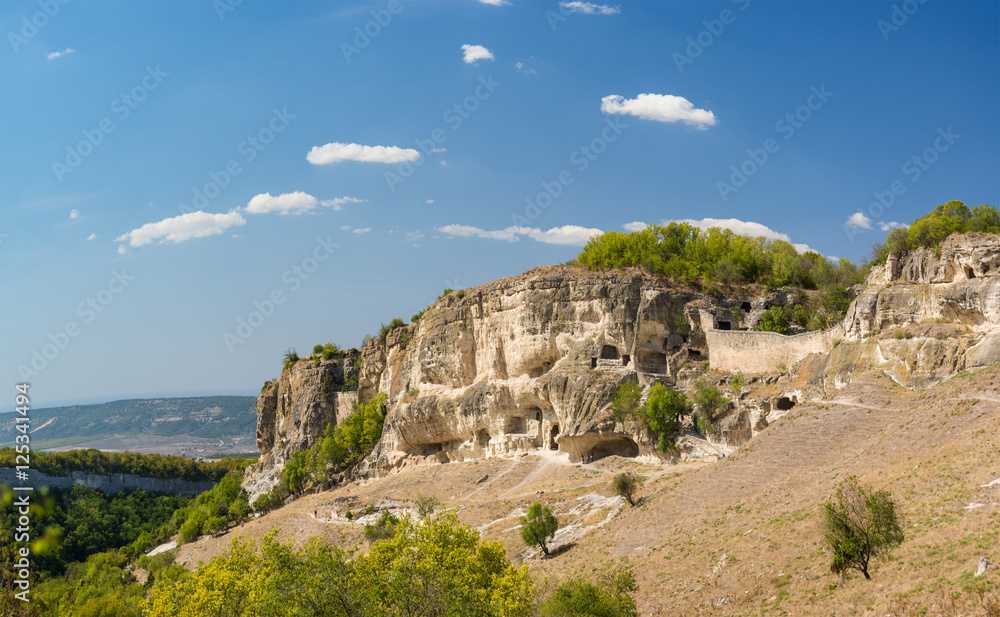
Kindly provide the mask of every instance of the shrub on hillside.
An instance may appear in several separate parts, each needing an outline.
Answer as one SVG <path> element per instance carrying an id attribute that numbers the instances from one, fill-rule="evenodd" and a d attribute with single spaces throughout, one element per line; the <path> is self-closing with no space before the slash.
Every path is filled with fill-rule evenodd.
<path id="1" fill-rule="evenodd" d="M 862 487 L 856 477 L 850 476 L 838 489 L 835 498 L 825 504 L 823 527 L 825 540 L 833 555 L 831 569 L 834 573 L 843 574 L 852 569 L 860 571 L 866 579 L 870 579 L 869 567 L 871 559 L 888 559 L 892 549 L 902 543 L 904 539 L 902 523 L 890 494 L 886 491 L 874 491 Z"/>
<path id="2" fill-rule="evenodd" d="M 548 543 L 554 536 L 559 527 L 558 521 L 551 509 L 546 505 L 539 503 L 534 503 L 529 508 L 527 515 L 520 518 L 522 540 L 529 546 L 539 546 L 545 555 L 549 555 Z"/>
<path id="3" fill-rule="evenodd" d="M 613 478 L 613 486 L 616 494 L 626 499 L 630 506 L 634 506 L 636 502 L 635 495 L 642 483 L 642 479 L 636 474 L 630 470 L 617 475 Z"/>
<path id="4" fill-rule="evenodd" d="M 541 603 L 540 617 L 634 617 L 638 615 L 635 599 L 631 596 L 637 589 L 634 572 L 629 565 L 618 565 L 605 568 L 594 580 L 582 577 L 575 577 L 561 584 L 554 593 Z"/>

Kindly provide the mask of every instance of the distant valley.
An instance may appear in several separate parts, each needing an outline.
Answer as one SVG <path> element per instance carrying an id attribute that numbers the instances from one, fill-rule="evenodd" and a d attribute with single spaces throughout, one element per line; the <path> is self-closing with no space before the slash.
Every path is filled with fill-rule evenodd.
<path id="1" fill-rule="evenodd" d="M 33 450 L 56 451 L 84 448 L 204 457 L 227 454 L 255 452 L 255 396 L 207 396 L 183 398 L 134 399 L 87 405 L 79 405 L 31 410 Z M 14 423 L 4 422 L 0 427 L 0 437 L 3 443 L 13 443 L 15 431 Z"/>

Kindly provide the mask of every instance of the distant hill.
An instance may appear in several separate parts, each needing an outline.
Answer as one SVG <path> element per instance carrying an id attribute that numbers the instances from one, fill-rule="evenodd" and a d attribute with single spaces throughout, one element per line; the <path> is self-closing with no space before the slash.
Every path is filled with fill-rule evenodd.
<path id="1" fill-rule="evenodd" d="M 58 450 L 91 447 L 104 449 L 206 456 L 212 453 L 255 452 L 254 438 L 256 425 L 255 396 L 207 396 L 183 398 L 131 399 L 98 404 L 36 409 L 31 410 L 31 432 L 33 449 Z M 0 427 L 0 443 L 14 443 L 15 427 L 14 422 L 4 422 Z"/>

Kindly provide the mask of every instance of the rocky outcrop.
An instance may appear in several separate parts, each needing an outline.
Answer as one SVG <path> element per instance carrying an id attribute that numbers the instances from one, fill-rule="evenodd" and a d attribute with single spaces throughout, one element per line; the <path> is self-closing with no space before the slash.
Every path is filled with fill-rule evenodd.
<path id="1" fill-rule="evenodd" d="M 662 458 L 651 436 L 633 424 L 614 421 L 610 401 L 621 381 L 632 380 L 646 388 L 657 381 L 684 391 L 705 374 L 707 362 L 717 353 L 728 371 L 767 374 L 751 379 L 760 390 L 730 395 L 728 410 L 709 436 L 688 429 L 678 440 L 674 457 L 711 459 L 727 455 L 806 397 L 831 393 L 865 370 L 879 368 L 907 387 L 924 387 L 966 369 L 996 362 L 1000 354 L 1000 238 L 973 234 L 949 238 L 938 251 L 918 250 L 873 269 L 865 286 L 850 290 L 854 300 L 843 323 L 825 332 L 792 337 L 749 331 L 767 307 L 797 302 L 792 294 L 764 291 L 720 296 L 637 272 L 596 273 L 571 267 L 548 266 L 446 296 L 427 309 L 417 323 L 396 328 L 347 359 L 318 363 L 302 361 L 263 389 L 258 402 L 258 446 L 264 455 L 247 473 L 245 484 L 253 497 L 274 484 L 289 453 L 312 445 L 329 424 L 339 422 L 357 400 L 365 403 L 381 391 L 387 394 L 390 408 L 380 445 L 362 465 L 363 472 L 422 462 L 448 462 L 502 455 L 517 456 L 541 448 L 561 451 L 577 462 L 584 455 Z M 358 393 L 331 391 L 323 383 L 341 383 L 348 372 L 357 370 Z"/>
<path id="2" fill-rule="evenodd" d="M 359 395 L 354 391 L 343 391 L 346 382 L 355 375 L 356 352 L 343 357 L 323 361 L 301 360 L 284 372 L 280 379 L 264 384 L 256 405 L 258 419 L 256 441 L 262 457 L 245 471 L 243 484 L 250 496 L 251 502 L 277 484 L 283 464 L 293 452 L 311 447 L 324 433 L 328 426 L 334 426 L 350 413 Z"/>
<path id="3" fill-rule="evenodd" d="M 28 469 L 28 479 L 23 481 L 16 478 L 16 469 L 0 468 L 0 484 L 15 486 L 31 486 L 38 489 L 44 486 L 55 488 L 70 488 L 76 484 L 111 494 L 128 489 L 141 489 L 148 492 L 161 492 L 192 497 L 210 489 L 216 484 L 211 481 L 191 481 L 180 479 L 161 479 L 121 473 L 102 475 L 76 471 L 70 473 L 66 476 L 52 476 L 33 469 Z"/>

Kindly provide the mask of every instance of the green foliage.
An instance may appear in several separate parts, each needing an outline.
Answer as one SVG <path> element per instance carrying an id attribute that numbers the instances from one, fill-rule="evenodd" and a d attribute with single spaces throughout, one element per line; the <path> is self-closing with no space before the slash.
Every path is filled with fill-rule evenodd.
<path id="1" fill-rule="evenodd" d="M 364 533 L 366 540 L 372 543 L 392 538 L 396 535 L 396 530 L 399 523 L 399 519 L 390 513 L 386 508 L 374 524 L 366 524 Z"/>
<path id="2" fill-rule="evenodd" d="M 639 410 L 641 406 L 642 389 L 638 383 L 630 382 L 622 382 L 619 386 L 615 394 L 612 399 L 612 413 L 615 420 L 622 422 L 636 419 Z"/>
<path id="3" fill-rule="evenodd" d="M 454 292 L 454 290 L 450 288 L 445 288 L 442 292 L 438 297 L 437 299 L 438 301 L 445 297 Z"/>
<path id="4" fill-rule="evenodd" d="M 525 543 L 530 546 L 538 545 L 545 555 L 549 555 L 548 543 L 554 536 L 559 527 L 558 521 L 551 509 L 546 505 L 536 502 L 530 506 L 526 516 L 520 517 L 521 531 L 521 536 Z"/>
<path id="5" fill-rule="evenodd" d="M 635 495 L 644 480 L 632 471 L 627 471 L 617 475 L 613 479 L 613 487 L 616 494 L 626 499 L 631 506 L 635 506 Z"/>
<path id="6" fill-rule="evenodd" d="M 286 371 L 296 363 L 300 359 L 297 353 L 294 349 L 289 349 L 284 353 L 283 359 L 282 372 Z"/>
<path id="7" fill-rule="evenodd" d="M 580 577 L 571 579 L 561 585 L 541 604 L 540 617 L 638 617 L 635 599 L 631 596 L 637 589 L 633 568 L 627 565 L 618 565 L 605 568 L 594 580 Z"/>
<path id="8" fill-rule="evenodd" d="M 909 227 L 894 230 L 889 233 L 884 244 L 876 245 L 873 250 L 873 264 L 884 263 L 890 253 L 902 254 L 917 248 L 925 247 L 938 249 L 943 241 L 951 234 L 973 232 L 1000 233 L 1000 213 L 993 207 L 986 205 L 975 206 L 970 210 L 963 202 L 954 200 L 938 206 L 931 212 L 915 220 Z"/>
<path id="9" fill-rule="evenodd" d="M 321 346 L 321 353 L 324 360 L 330 360 L 338 356 L 340 350 L 331 340 L 325 344 Z"/>
<path id="10" fill-rule="evenodd" d="M 417 313 L 411 316 L 411 323 L 415 323 L 419 321 L 423 316 L 426 310 L 426 309 L 427 308 L 423 309 Z"/>
<path id="11" fill-rule="evenodd" d="M 416 500 L 416 508 L 419 519 L 426 518 L 431 516 L 440 503 L 435 497 L 428 495 L 419 495 Z"/>
<path id="12" fill-rule="evenodd" d="M 762 315 L 755 329 L 759 331 L 775 332 L 781 334 L 787 334 L 789 329 L 789 322 L 782 307 L 775 306 L 767 309 Z"/>
<path id="13" fill-rule="evenodd" d="M 715 434 L 714 422 L 718 413 L 726 403 L 726 399 L 716 386 L 710 384 L 699 378 L 694 384 L 693 402 L 697 410 L 694 417 L 696 425 L 703 434 Z"/>
<path id="14" fill-rule="evenodd" d="M 384 344 L 389 333 L 397 328 L 405 326 L 406 324 L 401 318 L 397 317 L 392 319 L 388 325 L 384 324 L 384 323 L 380 325 L 379 338 L 380 343 Z"/>
<path id="15" fill-rule="evenodd" d="M 650 389 L 645 407 L 639 409 L 639 419 L 647 429 L 657 434 L 657 447 L 662 452 L 669 452 L 673 447 L 673 438 L 679 427 L 679 415 L 689 415 L 692 411 L 693 407 L 684 394 L 675 390 L 668 390 L 662 383 L 656 383 Z"/>
<path id="16" fill-rule="evenodd" d="M 734 396 L 738 398 L 741 393 L 742 389 L 746 384 L 744 377 L 740 374 L 733 375 L 731 386 L 731 390 Z"/>
<path id="17" fill-rule="evenodd" d="M 319 356 L 322 355 L 323 349 L 323 345 L 319 344 L 318 344 L 314 346 L 313 351 L 313 355 Z"/>
<path id="18" fill-rule="evenodd" d="M 463 290 L 458 290 L 456 293 L 456 298 L 460 299 L 464 298 L 465 294 L 465 291 Z"/>
<path id="19" fill-rule="evenodd" d="M 262 494 L 253 502 L 252 507 L 253 511 L 257 512 L 264 513 L 281 506 L 288 495 L 286 491 L 280 485 L 267 492 Z"/>
<path id="20" fill-rule="evenodd" d="M 217 481 L 231 470 L 242 471 L 251 461 L 247 459 L 226 458 L 215 462 L 198 462 L 187 457 L 127 452 L 103 452 L 96 449 L 50 452 L 32 451 L 30 460 L 32 468 L 49 475 L 58 476 L 67 476 L 73 471 L 81 471 L 101 475 L 125 473 L 160 479 L 182 479 L 192 481 Z M 16 463 L 14 448 L 1 448 L 0 453 L 0 467 L 14 467 Z"/>
<path id="21" fill-rule="evenodd" d="M 182 544 L 191 541 L 204 534 L 209 533 L 215 534 L 228 527 L 230 522 L 240 522 L 250 511 L 247 496 L 241 486 L 242 475 L 232 471 L 210 490 L 198 495 L 191 504 L 174 512 L 173 521 L 179 530 L 178 542 Z"/>
<path id="22" fill-rule="evenodd" d="M 654 225 L 633 233 L 609 232 L 591 239 L 577 257 L 578 262 L 588 269 L 599 270 L 640 266 L 648 272 L 686 281 L 722 282 L 727 284 L 748 283 L 779 287 L 790 285 L 811 289 L 835 279 L 844 287 L 859 281 L 857 269 L 850 262 L 834 264 L 816 253 L 799 254 L 793 246 L 785 241 L 736 235 L 732 231 L 715 228 L 701 230 L 687 223 L 672 222 L 666 226 Z"/>
<path id="23" fill-rule="evenodd" d="M 835 498 L 824 505 L 825 514 L 823 526 L 825 540 L 833 555 L 831 570 L 835 573 L 845 573 L 852 568 L 859 571 L 870 580 L 869 565 L 871 558 L 888 559 L 892 549 L 904 541 L 902 523 L 890 494 L 886 491 L 873 491 L 862 487 L 855 476 L 850 476 L 838 489 Z"/>
<path id="24" fill-rule="evenodd" d="M 175 582 L 165 582 L 159 576 L 150 593 L 145 613 L 147 617 L 200 617 L 204 615 L 272 617 L 291 615 L 326 615 L 337 617 L 372 615 L 391 617 L 430 615 L 445 617 L 519 617 L 533 613 L 533 587 L 526 567 L 516 568 L 509 563 L 500 542 L 480 542 L 476 529 L 461 525 L 453 513 L 418 523 L 408 518 L 400 519 L 394 536 L 376 543 L 367 555 L 349 553 L 314 538 L 299 546 L 278 543 L 270 533 L 257 548 L 246 539 L 234 540 L 230 553 L 215 558 L 188 577 Z"/>

